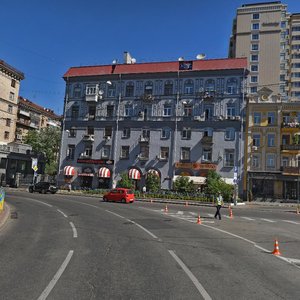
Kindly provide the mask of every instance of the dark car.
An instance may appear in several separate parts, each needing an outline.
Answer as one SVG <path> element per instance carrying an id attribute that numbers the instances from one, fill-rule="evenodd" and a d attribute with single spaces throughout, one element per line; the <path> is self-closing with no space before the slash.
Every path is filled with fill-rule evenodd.
<path id="1" fill-rule="evenodd" d="M 53 184 L 49 182 L 37 182 L 39 183 L 31 184 L 29 187 L 29 191 L 30 193 L 37 192 L 45 194 L 49 192 L 50 193 L 55 194 L 57 192 L 58 188 Z"/>
<path id="2" fill-rule="evenodd" d="M 114 189 L 104 195 L 103 196 L 103 201 L 113 201 L 127 203 L 133 203 L 135 199 L 135 196 L 133 191 L 129 189 L 123 188 L 117 188 L 115 189 Z"/>

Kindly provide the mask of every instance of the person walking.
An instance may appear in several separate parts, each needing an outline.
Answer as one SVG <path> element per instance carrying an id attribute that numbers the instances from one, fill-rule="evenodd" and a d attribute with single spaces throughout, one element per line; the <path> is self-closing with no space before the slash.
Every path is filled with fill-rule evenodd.
<path id="1" fill-rule="evenodd" d="M 223 198 L 221 194 L 221 192 L 219 192 L 217 197 L 216 200 L 216 208 L 217 210 L 214 217 L 217 218 L 218 215 L 219 219 L 220 221 L 221 219 L 221 215 L 220 211 L 223 204 Z"/>

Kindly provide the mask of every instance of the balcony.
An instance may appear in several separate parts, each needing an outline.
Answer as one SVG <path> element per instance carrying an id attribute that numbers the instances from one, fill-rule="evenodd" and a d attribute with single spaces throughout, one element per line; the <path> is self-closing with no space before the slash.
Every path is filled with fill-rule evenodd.
<path id="1" fill-rule="evenodd" d="M 151 94 L 145 94 L 141 95 L 140 99 L 145 102 L 151 103 L 154 99 L 154 96 Z"/>
<path id="2" fill-rule="evenodd" d="M 294 122 L 283 122 L 281 126 L 283 128 L 300 128 L 300 123 L 296 121 L 292 121 Z"/>
<path id="3" fill-rule="evenodd" d="M 96 94 L 86 94 L 85 97 L 85 101 L 88 102 L 97 102 L 98 100 L 98 95 Z"/>
<path id="4" fill-rule="evenodd" d="M 19 114 L 25 116 L 30 117 L 30 113 L 21 109 L 19 110 Z"/>
<path id="5" fill-rule="evenodd" d="M 140 136 L 139 138 L 139 142 L 142 143 L 149 143 L 150 141 L 150 137 L 148 137 Z"/>
<path id="6" fill-rule="evenodd" d="M 300 167 L 290 167 L 284 166 L 286 167 L 282 167 L 282 173 L 285 174 L 300 175 Z"/>
<path id="7" fill-rule="evenodd" d="M 281 145 L 281 150 L 296 150 L 300 151 L 300 144 L 288 144 L 284 145 Z"/>
<path id="8" fill-rule="evenodd" d="M 87 134 L 83 135 L 82 141 L 83 140 L 85 142 L 94 142 L 94 135 L 92 134 Z"/>

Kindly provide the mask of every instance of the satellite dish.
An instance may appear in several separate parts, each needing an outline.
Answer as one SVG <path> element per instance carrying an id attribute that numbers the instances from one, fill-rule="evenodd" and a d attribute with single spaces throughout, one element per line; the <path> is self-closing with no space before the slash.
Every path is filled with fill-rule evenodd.
<path id="1" fill-rule="evenodd" d="M 131 61 L 132 64 L 136 63 L 136 59 L 134 58 L 132 58 Z"/>
<path id="2" fill-rule="evenodd" d="M 115 58 L 112 62 L 113 65 L 116 65 L 118 62 L 117 58 L 116 60 Z"/>
<path id="3" fill-rule="evenodd" d="M 206 56 L 206 55 L 202 53 L 203 54 L 198 54 L 196 57 L 196 59 L 200 60 L 205 58 Z"/>
<path id="4" fill-rule="evenodd" d="M 178 61 L 184 61 L 184 57 L 180 57 L 179 56 Z"/>
<path id="5" fill-rule="evenodd" d="M 104 94 L 104 91 L 103 90 L 99 90 L 98 94 L 100 95 L 100 96 Z"/>
<path id="6" fill-rule="evenodd" d="M 107 81 L 105 82 L 109 85 L 112 85 L 112 82 L 111 81 Z"/>

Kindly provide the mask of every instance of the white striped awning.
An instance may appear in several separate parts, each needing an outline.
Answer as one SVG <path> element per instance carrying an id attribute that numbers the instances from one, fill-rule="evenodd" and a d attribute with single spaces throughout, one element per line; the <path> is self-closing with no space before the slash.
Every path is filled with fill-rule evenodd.
<path id="1" fill-rule="evenodd" d="M 160 177 L 160 175 L 158 171 L 154 169 L 151 169 L 147 171 L 147 175 L 150 175 L 148 174 L 153 175 L 159 177 Z"/>
<path id="2" fill-rule="evenodd" d="M 128 175 L 130 179 L 140 180 L 141 179 L 141 175 L 139 170 L 132 168 L 134 169 L 130 169 Z"/>
<path id="3" fill-rule="evenodd" d="M 75 168 L 71 166 L 68 166 L 64 167 L 64 175 L 67 176 L 74 176 L 75 174 Z"/>
<path id="4" fill-rule="evenodd" d="M 111 173 L 109 169 L 105 167 L 101 167 L 98 172 L 98 177 L 101 178 L 109 178 L 111 177 Z"/>

